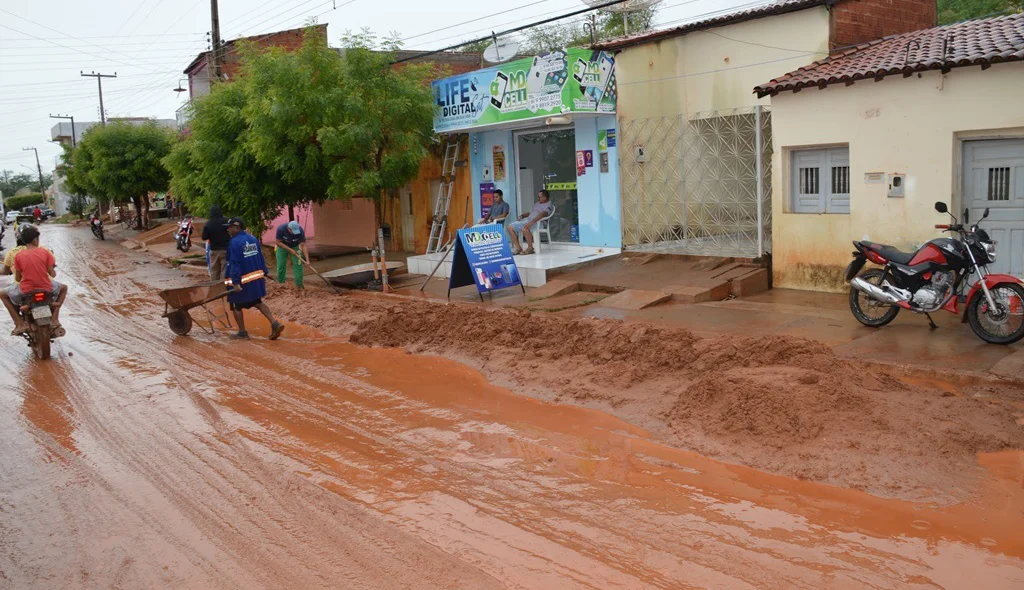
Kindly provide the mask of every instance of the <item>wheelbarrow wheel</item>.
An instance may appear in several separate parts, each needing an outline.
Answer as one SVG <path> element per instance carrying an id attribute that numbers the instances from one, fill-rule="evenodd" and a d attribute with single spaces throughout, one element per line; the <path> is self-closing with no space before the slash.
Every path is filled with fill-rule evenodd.
<path id="1" fill-rule="evenodd" d="M 167 316 L 170 329 L 177 335 L 184 336 L 189 333 L 193 325 L 193 321 L 191 317 L 187 312 L 181 311 L 176 311 Z"/>

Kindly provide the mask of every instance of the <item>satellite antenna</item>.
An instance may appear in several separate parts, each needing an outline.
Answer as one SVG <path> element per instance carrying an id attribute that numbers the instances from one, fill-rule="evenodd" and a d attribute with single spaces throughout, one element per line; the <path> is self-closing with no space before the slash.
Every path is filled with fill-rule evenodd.
<path id="1" fill-rule="evenodd" d="M 512 39 L 498 39 L 492 31 L 492 36 L 493 42 L 483 51 L 483 59 L 490 63 L 502 63 L 508 61 L 516 55 L 520 45 Z"/>
<path id="2" fill-rule="evenodd" d="M 629 35 L 628 14 L 634 12 L 649 8 L 660 2 L 662 0 L 624 0 L 622 2 L 608 6 L 601 7 L 600 10 L 615 13 L 621 13 L 623 18 L 624 32 L 625 35 Z M 603 4 L 607 4 L 609 0 L 583 0 L 584 4 L 590 7 L 598 7 Z"/>

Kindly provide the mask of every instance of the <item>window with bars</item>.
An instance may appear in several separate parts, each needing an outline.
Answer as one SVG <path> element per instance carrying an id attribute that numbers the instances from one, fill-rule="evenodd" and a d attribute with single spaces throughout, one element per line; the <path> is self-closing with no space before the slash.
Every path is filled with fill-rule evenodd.
<path id="1" fill-rule="evenodd" d="M 850 203 L 851 175 L 849 163 L 849 148 L 845 147 L 816 149 L 790 151 L 792 184 L 791 189 L 791 212 L 796 213 L 828 214 L 848 214 Z"/>
<path id="2" fill-rule="evenodd" d="M 1008 201 L 1010 198 L 1010 167 L 995 167 L 993 168 L 988 168 L 988 181 L 987 200 L 992 201 Z"/>

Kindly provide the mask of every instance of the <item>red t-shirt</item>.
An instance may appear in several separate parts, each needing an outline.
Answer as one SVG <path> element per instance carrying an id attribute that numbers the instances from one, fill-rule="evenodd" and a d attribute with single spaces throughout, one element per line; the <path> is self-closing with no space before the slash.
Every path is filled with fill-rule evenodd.
<path id="1" fill-rule="evenodd" d="M 55 257 L 47 250 L 39 247 L 27 249 L 17 254 L 14 260 L 14 269 L 21 274 L 20 288 L 22 293 L 28 293 L 35 290 L 52 290 L 52 282 L 48 269 L 55 265 Z"/>

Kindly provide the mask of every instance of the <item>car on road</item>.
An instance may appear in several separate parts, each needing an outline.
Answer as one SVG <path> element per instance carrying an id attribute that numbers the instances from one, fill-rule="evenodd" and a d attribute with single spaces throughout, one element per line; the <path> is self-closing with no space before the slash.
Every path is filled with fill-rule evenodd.
<path id="1" fill-rule="evenodd" d="M 43 210 L 42 208 L 43 217 L 44 219 L 48 219 L 56 217 L 56 214 L 54 210 L 49 208 L 44 208 Z"/>
<path id="2" fill-rule="evenodd" d="M 6 224 L 12 224 L 16 223 L 19 215 L 19 212 L 16 210 L 12 210 L 7 212 L 3 222 Z"/>

